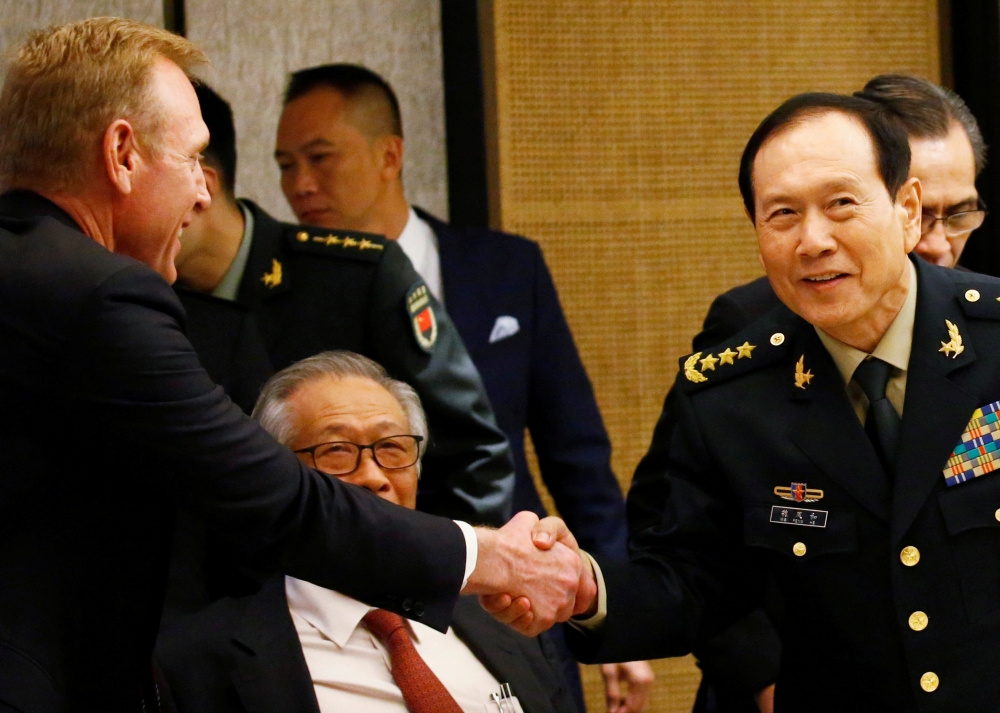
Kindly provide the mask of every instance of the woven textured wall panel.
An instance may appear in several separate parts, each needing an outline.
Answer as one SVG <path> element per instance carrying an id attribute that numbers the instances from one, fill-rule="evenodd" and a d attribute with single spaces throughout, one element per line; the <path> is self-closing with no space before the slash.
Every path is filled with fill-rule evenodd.
<path id="1" fill-rule="evenodd" d="M 805 90 L 855 91 L 874 74 L 899 70 L 937 80 L 939 71 L 936 1 L 887 0 L 877 3 L 849 0 L 727 2 L 712 0 L 493 0 L 501 218 L 503 229 L 533 237 L 543 246 L 613 441 L 615 469 L 624 488 L 647 446 L 664 397 L 714 295 L 761 275 L 752 227 L 744 215 L 735 180 L 739 158 L 747 138 L 762 118 L 788 96 Z M 698 674 L 689 659 L 658 663 L 659 681 L 649 711 L 689 711 Z M 586 671 L 590 711 L 605 709 L 598 675 Z"/>

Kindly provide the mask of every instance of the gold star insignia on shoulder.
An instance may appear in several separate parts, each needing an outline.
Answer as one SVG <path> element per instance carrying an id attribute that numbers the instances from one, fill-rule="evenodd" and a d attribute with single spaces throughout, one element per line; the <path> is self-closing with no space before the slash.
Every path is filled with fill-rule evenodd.
<path id="1" fill-rule="evenodd" d="M 724 365 L 734 365 L 734 359 L 737 355 L 737 352 L 733 352 L 727 347 L 725 351 L 719 354 L 719 362 Z"/>
<path id="2" fill-rule="evenodd" d="M 367 239 L 362 239 L 359 244 L 359 250 L 364 250 L 368 249 L 375 250 L 384 250 L 384 246 Z"/>
<path id="3" fill-rule="evenodd" d="M 266 272 L 262 277 L 262 281 L 265 286 L 272 288 L 279 286 L 282 282 L 282 264 L 276 259 L 272 259 L 272 268 L 270 272 Z"/>
<path id="4" fill-rule="evenodd" d="M 810 370 L 804 370 L 804 355 L 802 355 L 796 364 L 794 378 L 796 387 L 804 390 L 807 384 L 809 384 L 814 376 Z"/>
<path id="5" fill-rule="evenodd" d="M 324 245 L 332 246 L 340 244 L 342 241 L 336 236 L 331 234 L 325 237 L 318 237 L 313 239 L 319 242 L 326 244 Z"/>
<path id="6" fill-rule="evenodd" d="M 714 371 L 716 365 L 719 361 L 719 359 L 715 357 L 710 352 L 704 359 L 698 360 L 701 365 L 701 372 L 706 372 L 704 371 L 710 370 Z"/>
<path id="7" fill-rule="evenodd" d="M 737 347 L 738 355 L 738 359 L 748 358 L 752 358 L 751 352 L 757 347 L 754 345 L 750 345 L 748 341 L 742 345 Z"/>
<path id="8" fill-rule="evenodd" d="M 956 325 L 948 320 L 944 320 L 946 325 L 950 339 L 949 342 L 941 342 L 940 352 L 944 353 L 946 357 L 957 358 L 964 350 L 963 340 Z"/>
<path id="9" fill-rule="evenodd" d="M 702 354 L 702 352 L 698 352 L 689 357 L 685 362 L 683 370 L 686 378 L 693 383 L 698 383 L 707 381 L 707 378 L 695 368 L 695 366 Z"/>
<path id="10" fill-rule="evenodd" d="M 354 247 L 358 245 L 358 241 L 353 238 L 345 237 L 342 242 L 344 247 Z"/>

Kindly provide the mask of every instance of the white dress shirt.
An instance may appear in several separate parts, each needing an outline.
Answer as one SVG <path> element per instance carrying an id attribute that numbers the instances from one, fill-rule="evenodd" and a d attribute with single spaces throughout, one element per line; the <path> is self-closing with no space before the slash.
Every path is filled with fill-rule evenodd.
<path id="1" fill-rule="evenodd" d="M 390 656 L 382 644 L 361 621 L 372 607 L 333 591 L 286 576 L 286 598 L 310 674 L 321 713 L 360 711 L 367 713 L 407 713 L 400 689 L 392 679 Z M 500 684 L 450 628 L 443 634 L 420 623 L 407 620 L 416 650 L 466 713 L 484 713 L 492 703 L 489 695 L 499 690 Z"/>
<path id="2" fill-rule="evenodd" d="M 444 305 L 443 287 L 441 274 L 440 257 L 437 238 L 430 225 L 420 218 L 411 206 L 409 210 L 409 218 L 397 241 L 399 245 L 407 256 L 438 302 Z"/>

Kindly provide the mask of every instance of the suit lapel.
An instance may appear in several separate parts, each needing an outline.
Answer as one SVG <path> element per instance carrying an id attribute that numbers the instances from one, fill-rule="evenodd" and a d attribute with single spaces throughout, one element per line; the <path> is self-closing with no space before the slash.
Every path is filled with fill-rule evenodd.
<path id="1" fill-rule="evenodd" d="M 542 681 L 528 662 L 533 658 L 543 658 L 535 641 L 520 636 L 504 625 L 498 623 L 483 610 L 474 597 L 460 597 L 455 609 L 452 625 L 459 637 L 499 683 L 510 683 L 513 695 L 517 697 L 525 713 L 553 713 L 552 697 L 556 691 L 544 687 L 554 681 Z"/>
<path id="2" fill-rule="evenodd" d="M 943 478 L 942 470 L 978 404 L 976 396 L 957 386 L 950 378 L 951 373 L 976 361 L 962 307 L 955 296 L 955 288 L 947 276 L 916 259 L 918 273 L 918 297 L 907 383 L 892 513 L 894 542 L 901 539 L 926 501 L 936 483 Z M 963 338 L 964 352 L 952 358 L 939 351 L 942 343 L 950 340 L 945 320 L 954 323 Z"/>
<path id="3" fill-rule="evenodd" d="M 876 516 L 888 522 L 890 518 L 890 491 L 885 472 L 846 394 L 845 386 L 839 371 L 811 325 L 799 319 L 791 356 L 797 360 L 796 354 L 804 355 L 804 366 L 814 372 L 813 380 L 803 390 L 794 386 L 794 372 L 790 366 L 788 377 L 791 400 L 799 402 L 804 411 L 800 427 L 792 433 L 792 441 L 827 475 Z"/>
<path id="4" fill-rule="evenodd" d="M 232 673 L 232 682 L 247 713 L 273 713 L 277 711 L 295 711 L 299 713 L 319 713 L 312 682 L 287 606 L 284 589 L 284 576 L 277 576 L 268 581 L 258 594 L 254 595 L 244 613 L 242 624 L 233 639 L 234 645 L 238 652 L 238 663 Z"/>

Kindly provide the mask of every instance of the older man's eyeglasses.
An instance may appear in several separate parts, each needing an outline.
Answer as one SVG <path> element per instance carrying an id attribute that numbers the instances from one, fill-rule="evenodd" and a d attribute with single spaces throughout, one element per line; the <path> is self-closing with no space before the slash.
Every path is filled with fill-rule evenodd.
<path id="1" fill-rule="evenodd" d="M 922 214 L 921 235 L 927 235 L 933 230 L 937 222 L 941 221 L 946 237 L 958 237 L 978 229 L 983 223 L 988 212 L 987 205 L 980 199 L 976 210 L 958 212 L 945 216 L 937 216 L 927 213 Z"/>
<path id="2" fill-rule="evenodd" d="M 346 441 L 328 442 L 293 451 L 298 454 L 308 454 L 315 469 L 326 474 L 338 476 L 350 474 L 357 470 L 360 465 L 363 450 L 370 450 L 377 465 L 386 470 L 393 470 L 407 468 L 417 463 L 420 455 L 419 446 L 424 437 L 416 435 L 397 435 L 380 439 L 368 445 L 363 445 Z"/>

